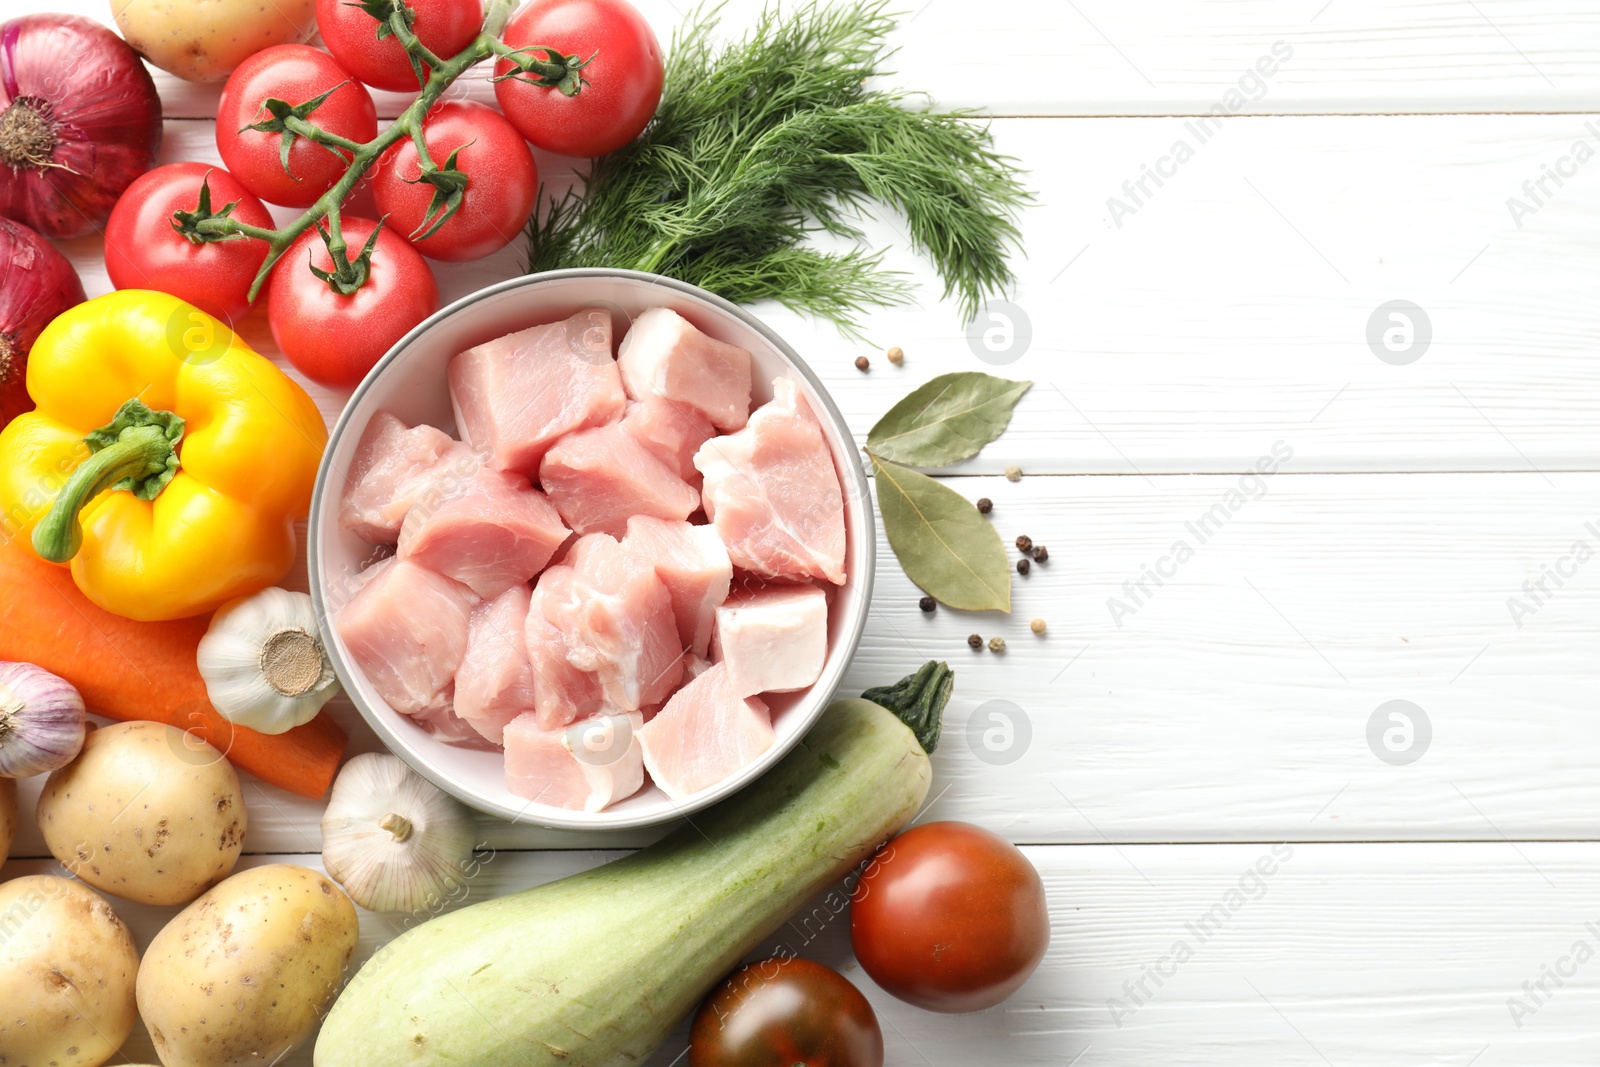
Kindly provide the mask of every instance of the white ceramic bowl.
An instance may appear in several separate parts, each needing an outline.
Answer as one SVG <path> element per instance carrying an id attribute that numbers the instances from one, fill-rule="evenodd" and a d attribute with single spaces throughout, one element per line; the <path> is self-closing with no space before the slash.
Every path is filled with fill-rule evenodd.
<path id="1" fill-rule="evenodd" d="M 860 639 L 868 609 L 874 569 L 874 522 L 864 471 L 847 425 L 812 370 L 783 340 L 751 314 L 714 294 L 669 278 L 637 272 L 594 268 L 562 270 L 510 280 L 481 290 L 437 312 L 400 340 L 356 389 L 333 429 L 316 482 L 308 533 L 310 584 L 326 645 L 343 686 L 368 723 L 394 752 L 436 785 L 475 808 L 511 820 L 567 829 L 604 830 L 652 825 L 691 813 L 743 788 L 779 760 L 813 724 L 835 692 Z M 830 591 L 829 655 L 819 681 L 804 692 L 765 698 L 773 709 L 776 742 L 767 752 L 733 776 L 683 801 L 674 802 L 655 785 L 599 813 L 576 812 L 526 801 L 504 787 L 502 754 L 444 744 L 384 702 L 349 656 L 330 619 L 347 597 L 352 578 L 374 554 L 374 548 L 339 527 L 338 513 L 347 473 L 363 430 L 376 412 L 385 408 L 410 424 L 427 423 L 455 432 L 446 382 L 446 365 L 457 352 L 507 333 L 564 318 L 586 305 L 611 308 L 617 340 L 633 316 L 653 306 L 671 307 L 711 336 L 748 348 L 754 357 L 756 405 L 771 398 L 771 379 L 784 374 L 795 380 L 821 423 L 844 489 L 847 543 L 845 585 Z"/>

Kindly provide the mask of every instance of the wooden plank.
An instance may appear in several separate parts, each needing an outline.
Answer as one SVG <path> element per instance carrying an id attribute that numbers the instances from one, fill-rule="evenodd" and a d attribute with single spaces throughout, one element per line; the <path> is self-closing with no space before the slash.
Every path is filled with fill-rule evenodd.
<path id="1" fill-rule="evenodd" d="M 1592 191 L 1600 168 L 1581 169 L 1517 227 L 1506 203 L 1580 139 L 1600 149 L 1600 122 L 1573 116 L 1387 117 L 1260 118 L 1234 121 L 1209 141 L 1132 215 L 1108 216 L 1108 197 L 1132 204 L 1122 188 L 1188 130 L 1182 119 L 998 120 L 998 144 L 1021 159 L 1044 196 L 1026 218 L 1027 248 L 1015 303 L 1032 322 L 1031 343 L 1013 363 L 983 361 L 985 319 L 971 341 L 892 221 L 868 226 L 873 244 L 893 247 L 890 264 L 920 280 L 919 305 L 872 313 L 865 342 L 851 341 L 832 327 L 768 305 L 756 309 L 796 345 L 822 376 L 859 436 L 901 395 L 936 372 L 982 369 L 1037 381 L 1005 437 L 958 470 L 991 473 L 1015 463 L 1034 473 L 1245 472 L 1272 439 L 1293 438 L 1300 471 L 1594 469 L 1600 466 L 1600 364 L 1591 358 L 1588 339 L 1600 333 L 1600 310 L 1589 296 L 1600 284 L 1600 217 Z M 1419 304 L 1432 323 L 1433 340 L 1419 360 L 1404 366 L 1381 360 L 1368 341 L 1369 321 L 1396 298 Z M 441 265 L 437 272 L 447 301 L 520 272 L 519 242 L 479 263 Z M 169 122 L 165 158 L 216 159 L 209 124 Z M 98 240 L 64 243 L 92 294 L 107 289 Z M 241 326 L 262 351 L 274 350 L 260 307 Z M 906 365 L 893 368 L 877 353 L 890 344 L 905 348 Z M 343 396 L 314 389 L 331 417 Z M 543 158 L 553 181 L 569 181 L 552 156 Z M 875 357 L 866 375 L 852 365 L 863 351 Z"/>
<path id="2" fill-rule="evenodd" d="M 994 0 L 975 21 L 970 6 L 948 0 L 920 0 L 901 6 L 902 23 L 893 36 L 892 84 L 929 92 L 941 105 L 983 108 L 994 114 L 1103 115 L 1192 115 L 1220 106 L 1233 113 L 1549 112 L 1590 110 L 1600 83 L 1591 58 L 1600 40 L 1600 11 L 1582 0 L 1497 0 L 1444 4 L 1418 0 L 1298 0 L 1294 3 L 1254 0 L 1200 4 L 1169 0 L 1132 4 L 1093 0 L 1058 5 L 1029 0 Z M 167 113 L 174 117 L 212 117 L 220 86 L 190 84 L 156 71 Z M 665 43 L 690 6 L 675 0 L 634 0 Z M 724 26 L 736 33 L 751 25 L 765 0 L 732 0 L 725 8 Z M 62 0 L 57 6 L 106 20 L 108 8 L 95 0 Z M 488 101 L 494 98 L 486 73 L 475 72 L 461 95 Z M 396 115 L 409 96 L 375 92 L 381 115 Z"/>
<path id="3" fill-rule="evenodd" d="M 1482 1064 L 1576 1065 L 1591 1062 L 1596 963 L 1577 961 L 1580 943 L 1592 957 L 1600 947 L 1595 898 L 1600 889 L 1600 847 L 1594 844 L 1186 845 L 1026 849 L 1044 878 L 1052 913 L 1052 947 L 1036 975 L 1005 1005 L 961 1017 L 926 1013 L 890 998 L 852 961 L 847 918 L 816 902 L 759 953 L 787 950 L 839 967 L 872 1000 L 884 1031 L 887 1064 L 960 1063 L 1197 1067 L 1225 1063 L 1265 1063 L 1293 1067 L 1379 1063 L 1406 1066 Z M 501 853 L 485 864 L 469 900 L 485 899 L 584 869 L 617 853 Z M 174 911 L 115 902 L 143 948 Z M 364 959 L 402 927 L 397 919 L 363 913 L 360 955 Z M 682 1063 L 682 1027 L 647 1064 L 658 1067 Z M 154 1062 L 142 1031 L 122 1049 L 128 1059 Z M 13 861 L 4 875 L 42 872 L 49 865 Z M 285 1058 L 283 1067 L 311 1067 L 309 1048 Z M 289 855 L 248 860 L 316 864 L 316 857 Z"/>
<path id="4" fill-rule="evenodd" d="M 844 685 L 847 694 L 900 677 L 931 657 L 950 661 L 958 679 L 935 763 L 936 817 L 978 820 L 1022 842 L 1153 842 L 1178 840 L 1591 838 L 1600 801 L 1600 733 L 1592 709 L 1600 668 L 1592 651 L 1592 621 L 1600 612 L 1600 564 L 1576 559 L 1575 542 L 1600 553 L 1600 475 L 1465 475 L 1295 475 L 1289 467 L 1270 477 L 960 479 L 960 490 L 994 499 L 993 522 L 1006 540 L 1024 532 L 1049 548 L 1050 560 L 1015 582 L 1013 616 L 918 611 L 918 595 L 881 541 L 872 621 Z M 248 849 L 253 852 L 318 851 L 320 806 L 251 783 Z M 1368 742 L 1369 721 L 1392 699 L 1420 706 L 1432 729 L 1409 765 L 1387 763 Z M 581 848 L 640 844 L 654 835 L 570 835 L 483 820 L 481 833 L 496 847 Z M 364 751 L 378 745 L 347 704 L 334 711 Z M 963 639 L 971 631 L 1008 641 L 1004 655 L 969 650 Z M 34 830 L 26 824 L 16 854 L 45 855 Z M 1043 638 L 1027 630 L 1036 615 L 1049 623 Z M 1181 540 L 1194 554 L 1180 562 L 1173 548 Z M 1397 726 L 1384 711 L 1378 733 Z M 28 811 L 36 783 L 24 783 Z"/>

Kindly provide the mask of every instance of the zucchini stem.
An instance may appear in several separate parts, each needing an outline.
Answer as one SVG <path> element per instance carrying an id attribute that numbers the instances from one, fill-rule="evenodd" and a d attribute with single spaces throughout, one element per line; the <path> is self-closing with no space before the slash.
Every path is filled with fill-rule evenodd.
<path id="1" fill-rule="evenodd" d="M 953 689 L 953 670 L 943 661 L 929 661 L 916 671 L 892 685 L 872 688 L 862 692 L 862 698 L 878 704 L 891 712 L 911 729 L 925 752 L 931 755 L 936 748 L 940 737 L 943 713 Z"/>

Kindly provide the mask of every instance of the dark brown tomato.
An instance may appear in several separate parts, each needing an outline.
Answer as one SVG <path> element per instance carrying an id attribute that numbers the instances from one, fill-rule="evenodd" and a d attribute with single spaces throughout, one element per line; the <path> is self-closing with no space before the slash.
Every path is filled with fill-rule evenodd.
<path id="1" fill-rule="evenodd" d="M 855 986 L 833 969 L 807 959 L 769 959 L 746 965 L 735 971 L 704 1001 L 693 1020 L 687 1067 L 883 1067 L 884 1057 L 882 1033 L 871 1005 Z"/>
<path id="2" fill-rule="evenodd" d="M 960 822 L 935 822 L 916 827 L 887 843 L 862 874 L 851 904 L 852 943 L 858 959 L 871 978 L 893 996 L 933 1012 L 969 1012 L 994 1006 L 1016 991 L 1040 963 L 1049 944 L 1049 919 L 1043 883 L 1034 867 L 1016 846 L 986 829 Z"/>

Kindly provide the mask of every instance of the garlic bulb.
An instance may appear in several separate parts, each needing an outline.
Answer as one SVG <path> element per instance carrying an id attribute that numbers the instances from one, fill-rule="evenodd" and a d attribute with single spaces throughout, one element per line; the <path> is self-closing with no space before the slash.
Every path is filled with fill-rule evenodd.
<path id="1" fill-rule="evenodd" d="M 280 734 L 311 720 L 339 687 L 319 638 L 314 607 L 309 595 L 269 587 L 251 596 L 232 600 L 218 610 L 197 649 L 197 664 L 216 712 L 233 722 L 265 734 Z"/>
<path id="2" fill-rule="evenodd" d="M 72 761 L 82 748 L 86 733 L 86 713 L 83 698 L 70 683 L 31 663 L 0 662 L 0 778 L 22 778 L 56 770 Z"/>
<path id="3" fill-rule="evenodd" d="M 324 868 L 362 908 L 381 912 L 416 912 L 439 909 L 478 869 L 473 857 L 474 827 L 470 810 L 422 778 L 397 757 L 386 753 L 367 753 L 349 760 L 334 783 L 322 822 Z"/>

